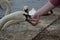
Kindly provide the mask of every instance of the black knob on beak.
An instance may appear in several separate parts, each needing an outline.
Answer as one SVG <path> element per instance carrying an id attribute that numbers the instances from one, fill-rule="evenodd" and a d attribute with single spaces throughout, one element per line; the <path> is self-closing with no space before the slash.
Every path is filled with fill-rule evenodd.
<path id="1" fill-rule="evenodd" d="M 26 6 L 25 5 L 23 10 L 28 14 L 22 14 L 26 17 L 25 21 L 29 22 L 30 24 L 35 25 L 28 19 L 31 19 L 31 15 L 29 15 L 28 7 Z"/>
<path id="2" fill-rule="evenodd" d="M 31 19 L 31 16 L 27 14 L 23 14 L 26 18 L 26 22 L 30 17 Z"/>

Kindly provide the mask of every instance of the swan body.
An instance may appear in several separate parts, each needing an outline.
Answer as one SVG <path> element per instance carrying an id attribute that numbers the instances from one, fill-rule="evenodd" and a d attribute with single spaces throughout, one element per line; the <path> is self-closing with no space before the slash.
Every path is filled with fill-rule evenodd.
<path id="1" fill-rule="evenodd" d="M 20 13 L 19 17 L 20 16 L 21 18 L 17 20 L 17 19 L 10 20 L 6 22 L 3 23 L 5 23 L 2 28 L 2 30 L 3 30 L 13 24 L 19 22 L 21 22 L 21 19 L 23 22 L 23 17 L 25 16 L 20 15 L 22 14 L 23 14 L 23 13 L 21 13 L 24 12 L 25 10 L 26 14 L 25 12 L 24 14 L 32 15 L 34 15 L 36 11 L 33 7 L 31 11 L 28 11 L 28 6 L 24 6 L 23 11 L 22 12 L 21 11 L 19 11 Z M 13 12 L 17 14 L 19 12 Z M 12 12 L 12 14 L 13 14 L 13 13 Z M 11 16 L 12 16 L 12 15 L 11 14 Z M 8 17 L 9 17 L 9 16 L 8 15 Z M 24 18 L 24 19 L 25 19 L 26 18 Z"/>
<path id="2" fill-rule="evenodd" d="M 14 19 L 12 20 L 11 20 L 5 23 L 3 27 L 2 26 L 2 30 L 3 30 L 13 24 L 19 22 L 21 22 L 21 20 Z M 28 6 L 24 6 L 23 10 L 22 13 L 20 12 L 19 10 L 20 14 L 22 14 L 24 13 L 23 12 L 27 12 L 25 13 L 24 14 L 27 14 L 28 12 Z M 20 15 L 18 16 L 22 16 L 21 19 L 23 19 L 24 16 Z M 16 15 L 18 13 L 17 11 Z M 23 21 L 24 20 L 22 20 L 22 21 Z"/>
<path id="3" fill-rule="evenodd" d="M 27 13 L 23 11 L 17 11 L 15 12 L 5 16 L 1 19 L 0 20 L 0 30 L 2 28 L 3 29 L 4 24 L 6 25 L 8 25 L 4 23 L 6 23 L 12 20 L 15 20 L 13 21 L 18 20 L 21 22 L 21 21 L 25 21 L 25 16 L 23 14 Z"/>

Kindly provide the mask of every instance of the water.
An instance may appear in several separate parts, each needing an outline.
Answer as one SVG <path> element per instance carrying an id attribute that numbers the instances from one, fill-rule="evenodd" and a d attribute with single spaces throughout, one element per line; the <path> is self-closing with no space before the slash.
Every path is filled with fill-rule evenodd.
<path id="1" fill-rule="evenodd" d="M 11 8 L 12 6 L 11 11 L 12 12 L 13 12 L 17 11 L 22 10 L 24 5 L 28 5 L 29 6 L 29 10 L 32 10 L 30 9 L 35 8 L 37 10 L 42 7 L 45 3 L 47 3 L 48 0 L 9 0 L 11 4 Z M 0 18 L 4 16 L 6 9 L 6 7 L 2 5 L 3 9 L 2 11 L 0 8 Z"/>

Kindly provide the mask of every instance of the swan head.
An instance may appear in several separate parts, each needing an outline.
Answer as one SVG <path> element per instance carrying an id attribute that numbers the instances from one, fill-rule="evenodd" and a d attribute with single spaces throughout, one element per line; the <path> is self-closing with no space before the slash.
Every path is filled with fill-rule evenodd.
<path id="1" fill-rule="evenodd" d="M 29 13 L 28 10 L 28 6 L 26 4 L 23 9 L 23 11 L 26 11 L 24 12 Z"/>

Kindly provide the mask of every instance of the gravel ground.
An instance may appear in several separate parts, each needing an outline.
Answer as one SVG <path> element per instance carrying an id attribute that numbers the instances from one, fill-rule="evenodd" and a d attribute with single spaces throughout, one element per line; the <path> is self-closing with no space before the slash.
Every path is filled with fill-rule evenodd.
<path id="1" fill-rule="evenodd" d="M 33 40 L 60 40 L 60 31 L 59 33 L 60 29 L 60 20 L 59 18 L 56 22 L 51 25 L 50 26 L 50 27 L 45 30 L 37 35 L 37 36 L 32 39 Z"/>
<path id="2" fill-rule="evenodd" d="M 35 38 L 31 40 L 60 40 L 60 32 L 55 31 L 57 32 L 53 31 L 50 31 L 46 30 L 45 31 L 39 34 L 40 35 Z"/>

